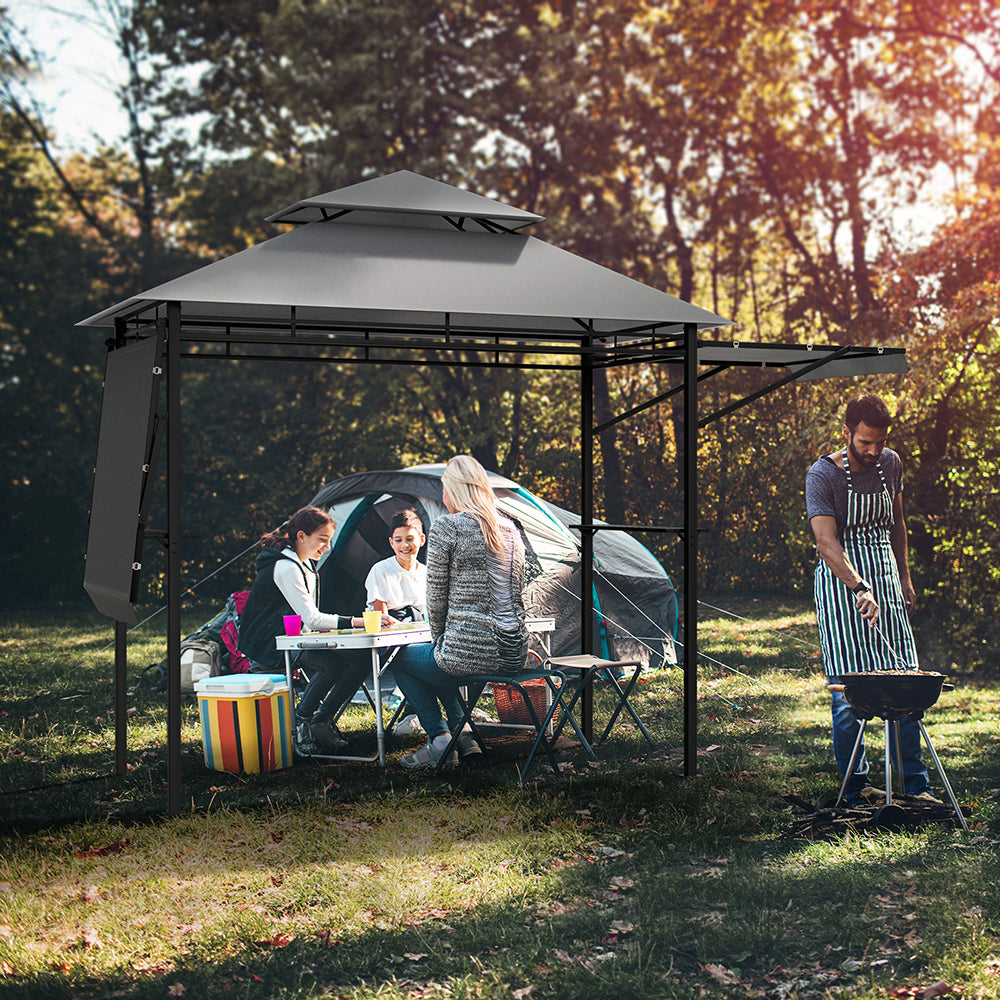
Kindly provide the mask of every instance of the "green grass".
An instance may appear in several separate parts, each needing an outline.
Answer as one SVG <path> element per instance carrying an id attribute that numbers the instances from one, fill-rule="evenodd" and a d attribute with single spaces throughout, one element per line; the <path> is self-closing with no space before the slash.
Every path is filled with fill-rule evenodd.
<path id="1" fill-rule="evenodd" d="M 698 775 L 682 777 L 682 678 L 676 669 L 645 675 L 636 701 L 658 744 L 651 753 L 634 729 L 620 725 L 595 762 L 570 752 L 556 774 L 544 766 L 518 785 L 516 752 L 505 746 L 487 768 L 427 775 L 404 772 L 395 761 L 415 740 L 394 747 L 388 765 L 303 766 L 260 776 L 206 771 L 194 701 L 184 703 L 183 816 L 165 817 L 165 698 L 138 681 L 143 667 L 163 656 L 162 638 L 130 639 L 130 773 L 114 777 L 110 630 L 95 614 L 62 612 L 0 619 L 0 992 L 7 997 L 499 998 L 910 997 L 939 982 L 937 995 L 1000 998 L 1000 862 L 997 855 L 998 687 L 964 679 L 928 713 L 928 727 L 960 800 L 973 806 L 969 834 L 941 824 L 901 833 L 859 831 L 815 841 L 792 836 L 796 812 L 783 795 L 814 801 L 837 790 L 811 611 L 801 603 L 729 602 L 741 620 L 706 608 L 699 644 L 711 657 L 700 674 Z M 366 714 L 356 708 L 345 722 L 357 741 L 371 741 Z M 192 628 L 209 616 L 203 607 L 183 623 Z M 882 740 L 871 739 L 876 769 Z"/>

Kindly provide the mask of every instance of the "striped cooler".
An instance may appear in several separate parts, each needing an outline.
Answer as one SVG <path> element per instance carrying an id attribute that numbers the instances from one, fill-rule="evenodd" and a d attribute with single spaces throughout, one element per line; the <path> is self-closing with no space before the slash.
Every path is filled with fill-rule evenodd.
<path id="1" fill-rule="evenodd" d="M 198 698 L 206 768 L 236 773 L 271 771 L 292 766 L 292 708 L 290 694 L 284 674 L 245 674 L 218 676 L 197 682 L 195 688 Z"/>

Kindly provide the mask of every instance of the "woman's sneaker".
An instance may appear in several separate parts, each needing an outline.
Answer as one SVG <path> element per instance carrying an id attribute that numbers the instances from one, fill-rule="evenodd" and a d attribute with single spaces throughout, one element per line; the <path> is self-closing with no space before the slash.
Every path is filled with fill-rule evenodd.
<path id="1" fill-rule="evenodd" d="M 294 744 L 296 752 L 301 756 L 310 756 L 317 753 L 319 749 L 316 741 L 313 736 L 311 724 L 308 720 L 298 719 L 296 722 Z"/>
<path id="2" fill-rule="evenodd" d="M 459 734 L 458 741 L 458 751 L 461 758 L 466 761 L 470 759 L 482 755 L 482 749 L 470 730 L 466 729 Z"/>
<path id="3" fill-rule="evenodd" d="M 313 739 L 321 751 L 332 753 L 348 747 L 348 742 L 343 736 L 336 725 L 330 721 L 314 722 L 310 726 Z"/>
<path id="4" fill-rule="evenodd" d="M 404 768 L 412 769 L 436 767 L 440 762 L 451 741 L 450 733 L 443 733 L 428 740 L 426 744 L 418 750 L 412 753 L 402 755 L 400 762 Z"/>

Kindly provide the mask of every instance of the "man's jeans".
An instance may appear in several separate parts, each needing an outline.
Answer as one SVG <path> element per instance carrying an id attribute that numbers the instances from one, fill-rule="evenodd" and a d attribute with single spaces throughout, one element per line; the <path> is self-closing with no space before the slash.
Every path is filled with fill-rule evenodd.
<path id="1" fill-rule="evenodd" d="M 921 759 L 920 741 L 921 736 L 917 721 L 911 717 L 899 721 L 900 737 L 900 748 L 904 773 L 904 791 L 910 795 L 916 795 L 929 790 L 928 771 Z M 861 722 L 854 713 L 842 692 L 831 692 L 832 698 L 833 740 L 835 758 L 842 775 L 846 773 Z M 869 767 L 865 754 L 863 741 L 859 756 L 845 791 L 845 798 L 849 801 L 868 785 Z M 890 723 L 890 748 L 892 764 L 896 770 L 895 727 Z M 884 724 L 880 718 L 878 722 L 884 733 Z M 870 725 L 866 730 L 866 734 L 871 731 Z"/>

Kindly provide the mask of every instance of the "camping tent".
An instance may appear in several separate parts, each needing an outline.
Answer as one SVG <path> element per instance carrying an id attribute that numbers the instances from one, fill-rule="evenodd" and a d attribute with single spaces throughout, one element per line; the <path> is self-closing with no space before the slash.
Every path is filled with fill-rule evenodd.
<path id="1" fill-rule="evenodd" d="M 351 475 L 323 486 L 310 502 L 329 509 L 338 526 L 320 569 L 323 608 L 360 608 L 365 600 L 364 581 L 371 564 L 390 555 L 388 523 L 396 512 L 409 506 L 417 510 L 427 529 L 446 510 L 442 501 L 441 476 L 444 465 L 431 465 L 393 471 L 373 471 Z M 618 532 L 598 534 L 594 547 L 594 580 L 592 602 L 595 613 L 595 637 L 600 636 L 602 655 L 638 656 L 645 665 L 676 664 L 674 641 L 678 606 L 671 581 L 657 560 L 637 540 Z M 580 523 L 579 515 L 551 505 L 510 480 L 489 472 L 499 508 L 521 524 L 539 561 L 540 571 L 527 589 L 524 600 L 529 614 L 555 616 L 557 626 L 552 638 L 552 651 L 556 656 L 581 652 L 581 581 L 580 546 L 570 527 Z"/>

